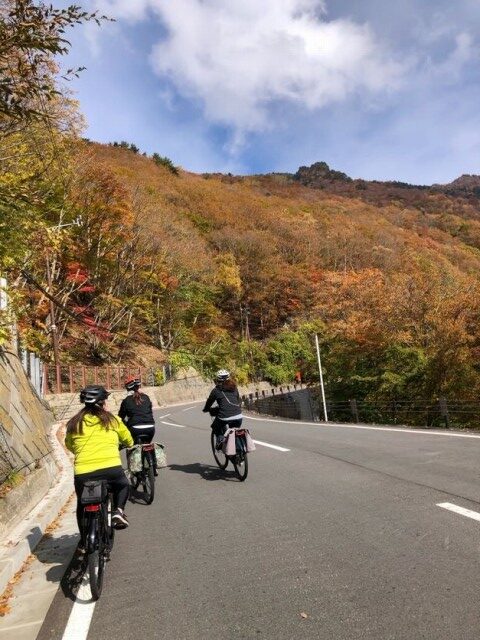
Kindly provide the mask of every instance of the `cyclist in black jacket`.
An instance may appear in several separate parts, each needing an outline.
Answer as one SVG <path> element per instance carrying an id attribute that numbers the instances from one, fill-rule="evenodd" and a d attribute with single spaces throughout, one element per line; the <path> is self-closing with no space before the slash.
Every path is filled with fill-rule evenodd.
<path id="1" fill-rule="evenodd" d="M 216 377 L 216 385 L 209 395 L 202 412 L 210 413 L 216 417 L 211 426 L 216 436 L 216 447 L 219 448 L 223 445 L 224 435 L 227 427 L 233 428 L 237 428 L 241 426 L 243 418 L 242 411 L 242 402 L 235 382 L 231 377 L 229 372 L 223 369 L 217 372 Z M 216 401 L 218 408 L 211 408 Z"/>
<path id="2" fill-rule="evenodd" d="M 141 383 L 139 378 L 131 377 L 124 381 L 128 393 L 127 397 L 122 400 L 118 414 L 120 418 L 124 421 L 132 436 L 135 444 L 137 444 L 139 435 L 148 438 L 143 442 L 151 442 L 155 433 L 155 423 L 153 415 L 152 403 L 147 394 L 139 391 Z"/>

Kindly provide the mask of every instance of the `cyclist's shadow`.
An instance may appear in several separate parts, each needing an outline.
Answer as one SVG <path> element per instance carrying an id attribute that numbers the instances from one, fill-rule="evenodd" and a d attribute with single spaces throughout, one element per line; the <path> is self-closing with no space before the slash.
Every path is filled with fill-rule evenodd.
<path id="1" fill-rule="evenodd" d="M 236 478 L 234 470 L 227 469 L 223 470 L 215 466 L 203 464 L 198 462 L 185 465 L 174 464 L 168 465 L 169 470 L 180 471 L 189 474 L 196 474 L 209 481 L 221 480 L 226 481 L 236 480 Z"/>
<path id="2" fill-rule="evenodd" d="M 145 505 L 149 503 L 147 503 L 147 494 L 139 488 L 134 488 L 131 484 L 130 486 L 129 501 L 134 504 L 141 504 Z"/>

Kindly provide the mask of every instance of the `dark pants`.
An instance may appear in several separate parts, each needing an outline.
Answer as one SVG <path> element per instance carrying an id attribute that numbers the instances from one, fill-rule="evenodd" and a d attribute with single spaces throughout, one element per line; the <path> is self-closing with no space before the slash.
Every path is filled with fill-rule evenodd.
<path id="1" fill-rule="evenodd" d="M 239 428 L 242 424 L 242 419 L 233 420 L 227 421 L 221 420 L 216 416 L 213 422 L 212 421 L 211 427 L 217 437 L 223 435 L 227 429 L 227 427 L 234 428 Z"/>
<path id="2" fill-rule="evenodd" d="M 140 442 L 147 443 L 151 442 L 155 434 L 155 427 L 154 426 L 146 428 L 130 428 L 129 430 L 131 434 L 135 444 L 139 444 Z"/>
<path id="3" fill-rule="evenodd" d="M 80 533 L 82 534 L 81 526 L 83 510 L 83 506 L 81 503 L 81 497 L 84 485 L 87 481 L 100 480 L 107 480 L 113 495 L 114 508 L 120 508 L 123 510 L 128 499 L 129 493 L 129 483 L 121 465 L 109 468 L 102 469 L 82 474 L 76 474 L 74 477 L 74 484 L 77 497 L 77 511 L 76 509 L 77 522 Z"/>

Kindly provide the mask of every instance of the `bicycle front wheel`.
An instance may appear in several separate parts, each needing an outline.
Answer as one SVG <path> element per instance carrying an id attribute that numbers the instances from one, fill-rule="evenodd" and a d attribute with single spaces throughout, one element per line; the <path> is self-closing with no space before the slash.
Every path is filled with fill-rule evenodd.
<path id="1" fill-rule="evenodd" d="M 149 465 L 147 469 L 144 470 L 143 486 L 146 504 L 150 504 L 154 501 L 155 485 L 155 479 L 153 466 Z"/>
<path id="2" fill-rule="evenodd" d="M 216 439 L 213 430 L 211 432 L 211 446 L 213 455 L 217 464 L 220 469 L 226 469 L 228 463 L 228 459 L 222 450 L 216 450 Z"/>
<path id="3" fill-rule="evenodd" d="M 248 459 L 246 451 L 245 453 L 238 454 L 233 458 L 233 462 L 235 473 L 238 479 L 242 482 L 246 480 L 248 473 Z"/>

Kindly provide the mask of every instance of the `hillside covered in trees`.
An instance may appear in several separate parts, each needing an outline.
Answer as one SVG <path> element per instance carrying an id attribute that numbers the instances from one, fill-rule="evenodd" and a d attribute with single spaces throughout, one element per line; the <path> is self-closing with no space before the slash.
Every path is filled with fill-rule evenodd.
<path id="1" fill-rule="evenodd" d="M 26 82 L 12 86 L 12 95 L 2 98 L 0 129 L 0 270 L 8 276 L 11 305 L 2 318 L 4 336 L 8 330 L 10 312 L 16 316 L 23 345 L 52 361 L 55 340 L 63 362 L 99 364 L 106 362 L 157 364 L 168 361 L 177 366 L 191 364 L 209 375 L 220 366 L 232 367 L 241 381 L 262 377 L 276 383 L 291 382 L 299 369 L 306 380 L 317 379 L 312 337 L 315 332 L 321 337 L 329 396 L 432 399 L 444 395 L 468 400 L 480 392 L 480 177 L 465 176 L 449 185 L 417 186 L 355 180 L 321 162 L 295 173 L 240 177 L 217 174 L 195 175 L 179 168 L 159 152 L 148 158 L 134 144 L 114 143 L 105 146 L 81 138 L 81 114 L 68 92 L 59 86 L 51 58 L 54 28 L 45 30 L 45 64 L 35 70 L 22 63 L 23 49 L 10 40 L 10 51 L 0 52 L 5 57 L 20 56 L 15 72 Z M 37 39 L 35 47 L 42 47 L 40 25 L 55 24 L 60 39 L 67 23 L 62 23 L 62 12 L 31 16 Z M 20 38 L 25 16 L 11 17 L 11 33 Z M 14 93 L 38 80 L 37 92 Z M 99 19 L 98 16 L 74 16 L 78 20 Z M 51 83 L 51 93 L 41 89 Z"/>

